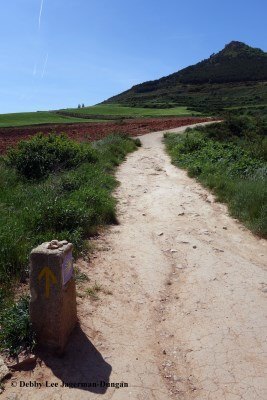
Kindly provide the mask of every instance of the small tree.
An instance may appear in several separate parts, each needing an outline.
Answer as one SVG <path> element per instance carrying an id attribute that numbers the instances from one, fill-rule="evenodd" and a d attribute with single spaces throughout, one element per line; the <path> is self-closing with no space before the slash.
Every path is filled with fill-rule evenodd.
<path id="1" fill-rule="evenodd" d="M 83 102 L 82 107 L 83 109 L 85 106 Z"/>
<path id="2" fill-rule="evenodd" d="M 82 108 L 81 107 L 80 103 L 79 105 L 78 103 L 78 109 Z"/>

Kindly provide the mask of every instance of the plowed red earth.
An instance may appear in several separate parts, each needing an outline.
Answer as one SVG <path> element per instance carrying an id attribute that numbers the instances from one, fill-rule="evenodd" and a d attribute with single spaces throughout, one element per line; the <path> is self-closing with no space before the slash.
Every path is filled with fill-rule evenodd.
<path id="1" fill-rule="evenodd" d="M 45 134 L 48 134 L 52 132 L 58 133 L 65 133 L 71 138 L 81 141 L 93 141 L 101 139 L 112 133 L 124 133 L 133 136 L 142 135 L 151 132 L 174 128 L 196 123 L 210 121 L 210 118 L 192 118 L 165 118 L 160 119 L 156 118 L 152 119 L 142 119 L 126 120 L 120 124 L 115 122 L 109 123 L 91 123 L 48 125 L 38 125 L 23 127 L 18 127 L 0 128 L 0 154 L 5 153 L 8 148 L 13 147 L 20 141 L 41 132 Z"/>

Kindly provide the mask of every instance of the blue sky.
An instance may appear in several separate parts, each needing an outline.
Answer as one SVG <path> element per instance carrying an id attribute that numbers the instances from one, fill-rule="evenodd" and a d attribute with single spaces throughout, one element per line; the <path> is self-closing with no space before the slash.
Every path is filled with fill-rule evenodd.
<path id="1" fill-rule="evenodd" d="M 78 103 L 95 104 L 130 87 L 135 84 L 167 75 L 210 56 L 214 52 L 221 50 L 225 44 L 233 40 L 243 41 L 252 46 L 267 50 L 267 33 L 266 26 L 267 4 L 266 0 L 243 1 L 190 0 L 186 1 L 174 0 L 10 0 L 1 4 L 0 21 L 0 113 L 10 112 L 44 110 L 69 107 L 76 107 Z"/>

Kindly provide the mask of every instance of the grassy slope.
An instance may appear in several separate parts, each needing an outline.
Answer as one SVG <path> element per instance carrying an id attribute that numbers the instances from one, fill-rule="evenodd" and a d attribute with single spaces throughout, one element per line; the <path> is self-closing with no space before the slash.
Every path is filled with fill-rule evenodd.
<path id="1" fill-rule="evenodd" d="M 178 82 L 168 87 L 160 87 L 150 91 L 139 91 L 131 90 L 108 100 L 106 104 L 120 103 L 131 107 L 150 106 L 155 106 L 163 104 L 172 107 L 175 105 L 179 107 L 186 106 L 194 110 L 207 113 L 220 111 L 227 107 L 235 107 L 251 105 L 255 105 L 259 106 L 267 103 L 267 82 L 211 84 L 182 84 Z"/>
<path id="2" fill-rule="evenodd" d="M 254 121 L 254 126 L 250 119 L 244 120 L 239 119 L 223 123 L 218 126 L 211 126 L 196 130 L 192 130 L 182 135 L 166 135 L 165 142 L 173 163 L 188 170 L 190 176 L 196 177 L 203 184 L 214 191 L 219 200 L 228 204 L 230 212 L 255 233 L 267 237 L 267 150 L 266 125 Z"/>
<path id="3" fill-rule="evenodd" d="M 18 113 L 4 114 L 0 114 L 0 127 L 24 126 L 32 125 L 47 124 L 73 123 L 86 122 L 94 122 L 90 120 L 79 118 L 75 118 L 67 116 L 63 116 L 56 114 L 52 112 L 29 112 L 27 113 Z"/>
<path id="4" fill-rule="evenodd" d="M 63 112 L 74 112 L 81 115 L 81 117 L 84 115 L 106 116 L 127 117 L 155 117 L 178 116 L 188 116 L 192 115 L 192 111 L 188 110 L 187 107 L 181 106 L 183 107 L 163 108 L 157 108 L 135 107 L 129 107 L 118 104 L 102 104 L 94 106 L 78 109 L 68 109 Z"/>

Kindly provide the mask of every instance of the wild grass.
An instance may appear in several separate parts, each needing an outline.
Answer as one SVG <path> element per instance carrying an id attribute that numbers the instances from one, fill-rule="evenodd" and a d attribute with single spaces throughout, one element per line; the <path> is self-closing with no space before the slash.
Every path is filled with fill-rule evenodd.
<path id="1" fill-rule="evenodd" d="M 91 298 L 93 300 L 98 300 L 99 298 L 98 294 L 101 290 L 102 292 L 102 286 L 96 282 L 95 283 L 93 286 L 89 287 L 85 290 L 85 294 Z"/>
<path id="2" fill-rule="evenodd" d="M 231 214 L 242 221 L 247 227 L 257 234 L 267 238 L 267 150 L 266 125 L 260 121 L 245 118 L 232 118 L 222 124 L 190 130 L 182 135 L 169 134 L 165 136 L 166 146 L 174 164 L 188 170 L 189 176 L 195 177 L 205 186 L 213 190 L 219 201 L 227 203 Z"/>
<path id="3" fill-rule="evenodd" d="M 80 271 L 76 266 L 74 269 L 74 274 L 76 283 L 82 283 L 88 281 L 89 281 L 89 277 L 84 273 Z"/>
<path id="4" fill-rule="evenodd" d="M 17 283 L 26 279 L 28 275 L 28 260 L 31 249 L 42 242 L 51 240 L 55 238 L 68 240 L 74 244 L 75 256 L 87 251 L 86 239 L 97 231 L 97 226 L 116 222 L 116 205 L 112 192 L 117 183 L 113 175 L 114 168 L 122 162 L 127 154 L 135 150 L 137 146 L 134 140 L 122 135 L 114 134 L 94 144 L 82 145 L 63 137 L 46 139 L 42 137 L 33 138 L 28 142 L 19 146 L 18 150 L 9 154 L 7 158 L 0 160 L 0 278 L 0 337 L 1 347 L 9 350 L 12 354 L 20 351 L 21 346 L 28 347 L 34 343 L 29 322 L 27 299 L 20 300 L 18 304 L 14 304 L 12 293 Z M 77 281 L 83 282 L 87 280 L 86 275 L 76 272 Z M 37 143 L 42 142 L 42 146 L 38 148 Z M 36 176 L 36 170 L 41 171 Z"/>
<path id="5" fill-rule="evenodd" d="M 35 334 L 32 328 L 31 324 L 29 320 L 29 298 L 25 296 L 20 298 L 18 302 L 9 307 L 4 309 L 0 315 L 0 350 L 4 350 L 8 349 L 10 356 L 16 356 L 19 352 L 23 350 L 32 351 L 35 345 L 36 341 Z"/>
<path id="6" fill-rule="evenodd" d="M 108 223 L 116 223 L 115 202 L 111 194 L 116 185 L 116 181 L 112 174 L 113 168 L 122 162 L 127 153 L 136 149 L 135 141 L 124 136 L 112 135 L 94 144 L 94 150 L 89 143 L 86 151 L 83 146 L 65 138 L 56 139 L 61 141 L 66 161 L 72 169 L 54 171 L 47 176 L 48 171 L 51 171 L 51 165 L 55 165 L 54 153 L 50 160 L 46 153 L 51 151 L 50 145 L 40 147 L 40 157 L 37 159 L 36 138 L 21 146 L 23 153 L 19 147 L 17 153 L 13 152 L 6 162 L 2 159 L 0 163 L 0 216 L 1 220 L 0 231 L 0 282 L 7 282 L 14 277 L 19 277 L 27 272 L 28 258 L 30 249 L 42 241 L 50 240 L 55 237 L 73 242 L 77 253 L 84 249 L 84 239 L 95 231 L 96 226 Z M 73 162 L 73 150 L 79 155 L 77 147 L 81 149 L 82 157 Z M 71 152 L 66 151 L 66 142 L 73 147 Z M 42 170 L 43 177 L 39 172 L 37 181 L 35 170 Z M 58 151 L 58 143 L 52 140 L 54 148 Z M 24 158 L 28 156 L 30 160 L 34 159 L 34 163 Z M 35 144 L 31 149 L 29 142 Z M 39 165 L 46 165 L 43 169 Z M 10 167 L 12 161 L 14 168 Z M 57 155 L 58 161 L 61 156 Z M 44 163 L 43 158 L 48 162 Z"/>

